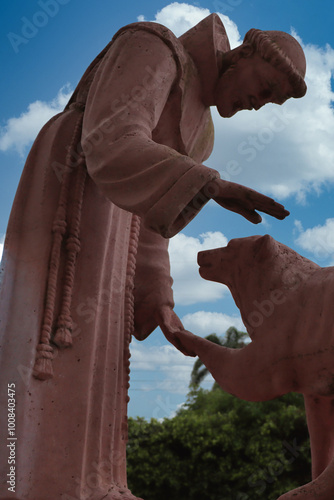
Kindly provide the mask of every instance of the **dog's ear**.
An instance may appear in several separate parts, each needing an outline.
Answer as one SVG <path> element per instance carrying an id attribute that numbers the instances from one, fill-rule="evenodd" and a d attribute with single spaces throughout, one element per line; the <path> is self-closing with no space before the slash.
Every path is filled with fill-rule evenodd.
<path id="1" fill-rule="evenodd" d="M 258 239 L 256 250 L 256 261 L 261 262 L 273 257 L 277 252 L 277 244 L 276 242 L 271 236 L 267 234 L 267 235 L 263 236 Z"/>

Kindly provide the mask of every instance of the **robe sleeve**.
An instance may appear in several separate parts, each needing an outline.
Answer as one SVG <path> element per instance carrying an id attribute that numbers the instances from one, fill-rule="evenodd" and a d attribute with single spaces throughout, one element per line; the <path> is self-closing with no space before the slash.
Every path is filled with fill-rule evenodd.
<path id="1" fill-rule="evenodd" d="M 84 116 L 82 146 L 85 154 L 88 173 L 103 192 L 115 205 L 140 216 L 146 226 L 166 238 L 175 235 L 192 219 L 209 199 L 202 194 L 198 196 L 209 181 L 220 176 L 218 172 L 198 163 L 165 145 L 152 141 L 152 132 L 155 128 L 178 76 L 177 64 L 172 51 L 157 35 L 143 30 L 130 30 L 122 33 L 116 38 L 97 71 L 89 92 Z"/>
<path id="2" fill-rule="evenodd" d="M 170 275 L 170 266 L 168 250 L 168 244 L 169 240 L 164 238 L 155 232 L 141 225 L 138 248 L 136 259 L 136 267 L 134 291 L 134 336 L 139 340 L 144 340 L 158 325 L 157 321 L 154 317 L 152 313 L 164 305 L 174 308 L 174 304 L 172 286 L 173 281 Z"/>

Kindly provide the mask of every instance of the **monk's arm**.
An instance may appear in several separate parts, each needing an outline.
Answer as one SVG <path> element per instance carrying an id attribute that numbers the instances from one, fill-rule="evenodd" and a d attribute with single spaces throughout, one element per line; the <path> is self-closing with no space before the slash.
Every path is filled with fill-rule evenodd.
<path id="1" fill-rule="evenodd" d="M 178 68 L 172 50 L 157 35 L 141 30 L 132 32 L 125 31 L 115 40 L 100 66 L 89 91 L 84 118 L 82 143 L 89 174 L 107 197 L 117 206 L 140 216 L 148 227 L 167 238 L 179 232 L 198 212 L 209 198 L 200 198 L 194 207 L 192 201 L 209 181 L 219 177 L 218 173 L 165 145 L 156 143 L 152 138 L 152 133 L 157 125 L 168 98 L 178 79 Z"/>

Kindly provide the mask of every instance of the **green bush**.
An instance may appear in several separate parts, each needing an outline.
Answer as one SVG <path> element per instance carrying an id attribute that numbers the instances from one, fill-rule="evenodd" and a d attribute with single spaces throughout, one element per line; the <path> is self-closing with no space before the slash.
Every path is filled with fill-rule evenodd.
<path id="1" fill-rule="evenodd" d="M 174 418 L 166 419 L 161 422 L 153 419 L 149 422 L 142 418 L 129 419 L 128 466 L 128 484 L 134 494 L 147 500 L 255 500 L 261 499 L 274 500 L 285 492 L 309 481 L 311 468 L 310 461 L 309 441 L 302 395 L 290 394 L 271 401 L 260 403 L 252 403 L 243 401 L 222 391 L 218 386 L 214 385 L 211 391 L 200 389 L 191 392 L 185 405 Z"/>

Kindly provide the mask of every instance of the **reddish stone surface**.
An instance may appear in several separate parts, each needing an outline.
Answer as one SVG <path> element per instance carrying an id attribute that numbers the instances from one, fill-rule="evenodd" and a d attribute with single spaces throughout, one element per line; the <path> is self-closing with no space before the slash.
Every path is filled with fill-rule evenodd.
<path id="1" fill-rule="evenodd" d="M 213 149 L 213 132 L 210 105 L 216 104 L 222 116 L 230 116 L 242 108 L 257 108 L 270 101 L 281 103 L 288 97 L 300 97 L 307 91 L 304 82 L 305 62 L 301 48 L 293 38 L 276 32 L 251 31 L 248 42 L 231 52 L 223 25 L 217 15 L 211 15 L 178 40 L 167 28 L 155 23 L 136 23 L 121 29 L 87 70 L 64 111 L 51 119 L 40 132 L 29 154 L 15 199 L 9 222 L 1 267 L 0 324 L 1 353 L 0 498 L 18 500 L 68 500 L 133 499 L 126 482 L 127 394 L 129 379 L 129 345 L 131 334 L 143 340 L 159 325 L 167 333 L 181 328 L 174 312 L 167 246 L 168 239 L 180 231 L 211 198 L 223 207 L 237 212 L 256 224 L 261 218 L 256 209 L 282 219 L 288 214 L 282 206 L 253 190 L 219 179 L 219 174 L 203 164 Z M 15 385 L 17 446 L 15 461 L 15 493 L 8 494 L 7 412 L 7 384 Z M 259 55 L 257 41 L 260 37 L 265 53 Z"/>
<path id="2" fill-rule="evenodd" d="M 199 272 L 204 279 L 219 282 L 228 286 L 241 313 L 243 321 L 252 340 L 245 348 L 235 350 L 220 346 L 185 331 L 177 331 L 167 336 L 171 342 L 188 355 L 198 355 L 224 390 L 242 399 L 252 401 L 265 401 L 292 391 L 304 394 L 308 426 L 311 440 L 312 464 L 312 482 L 281 496 L 280 500 L 293 498 L 330 500 L 334 498 L 334 374 L 333 359 L 334 343 L 332 321 L 332 307 L 334 295 L 334 267 L 322 268 L 267 235 L 231 240 L 226 247 L 198 253 Z"/>

